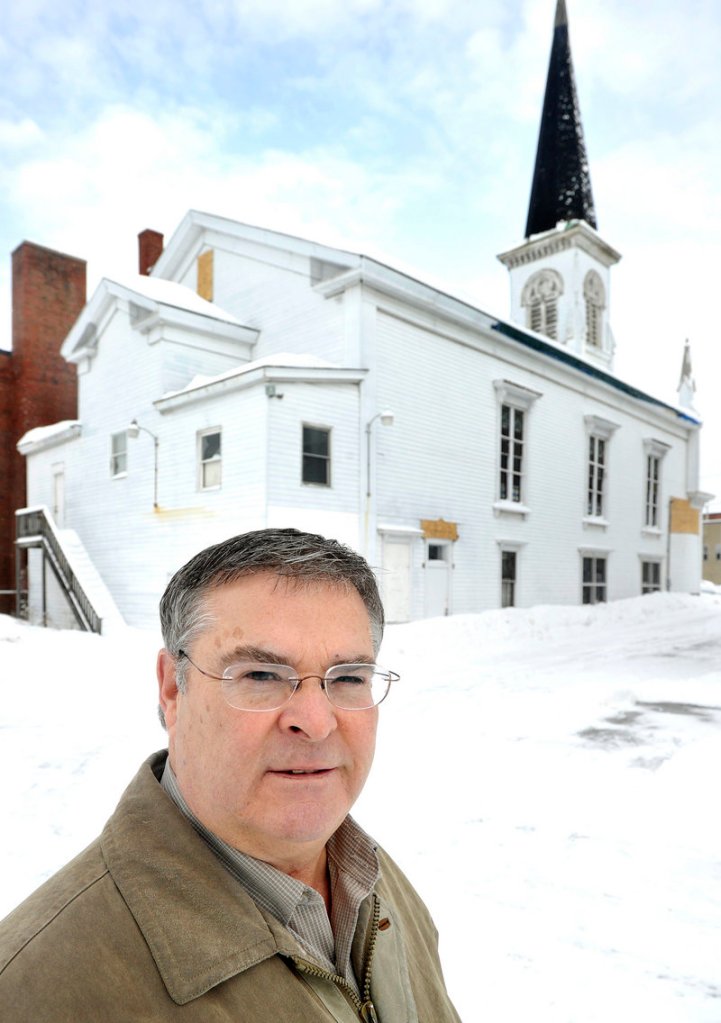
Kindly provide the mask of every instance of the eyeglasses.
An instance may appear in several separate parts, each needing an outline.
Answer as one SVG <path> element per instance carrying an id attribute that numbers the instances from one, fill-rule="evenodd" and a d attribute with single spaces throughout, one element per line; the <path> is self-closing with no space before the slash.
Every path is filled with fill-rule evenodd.
<path id="1" fill-rule="evenodd" d="M 220 677 L 209 673 L 196 665 L 184 650 L 179 650 L 178 656 L 187 659 L 194 668 L 208 678 L 219 680 L 225 700 L 232 708 L 252 712 L 274 711 L 281 708 L 290 701 L 303 682 L 309 679 L 317 679 L 331 704 L 339 709 L 352 711 L 369 709 L 380 704 L 387 696 L 392 682 L 400 679 L 399 674 L 381 668 L 377 665 L 360 663 L 335 665 L 326 671 L 325 676 L 313 675 L 299 677 L 292 666 L 248 661 L 243 661 L 229 665 Z"/>

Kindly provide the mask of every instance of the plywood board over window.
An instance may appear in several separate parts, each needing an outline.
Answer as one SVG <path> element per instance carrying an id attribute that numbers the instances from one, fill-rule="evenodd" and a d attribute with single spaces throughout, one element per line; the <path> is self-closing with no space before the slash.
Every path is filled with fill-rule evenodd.
<path id="1" fill-rule="evenodd" d="M 200 297 L 213 302 L 213 250 L 209 249 L 198 255 L 197 262 L 197 292 Z"/>
<path id="2" fill-rule="evenodd" d="M 691 504 L 688 500 L 677 498 L 671 500 L 670 532 L 677 533 L 698 534 L 700 530 L 700 513 L 698 509 L 693 508 Z"/>
<path id="3" fill-rule="evenodd" d="M 442 539 L 454 541 L 458 540 L 458 529 L 456 523 L 439 518 L 434 520 L 420 520 L 420 527 L 423 532 L 423 536 L 427 539 Z"/>

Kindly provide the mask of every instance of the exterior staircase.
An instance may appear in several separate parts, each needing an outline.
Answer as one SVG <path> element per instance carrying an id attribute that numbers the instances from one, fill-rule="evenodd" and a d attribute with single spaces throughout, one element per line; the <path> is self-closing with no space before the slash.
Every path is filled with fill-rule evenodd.
<path id="1" fill-rule="evenodd" d="M 109 625 L 125 625 L 109 591 L 99 575 L 75 531 L 57 528 L 48 509 L 44 505 L 16 510 L 16 553 L 18 606 L 20 602 L 21 551 L 36 547 L 42 550 L 44 564 L 49 565 L 57 581 L 79 627 L 84 630 L 100 634 L 107 631 Z M 43 585 L 43 620 L 47 614 L 45 592 Z"/>

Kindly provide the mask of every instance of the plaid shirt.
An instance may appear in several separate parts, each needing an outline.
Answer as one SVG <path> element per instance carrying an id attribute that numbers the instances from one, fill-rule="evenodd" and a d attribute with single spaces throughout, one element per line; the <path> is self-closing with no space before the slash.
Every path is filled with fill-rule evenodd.
<path id="1" fill-rule="evenodd" d="M 168 759 L 161 782 L 163 788 L 257 905 L 272 914 L 291 931 L 320 966 L 342 976 L 358 990 L 358 984 L 352 968 L 350 956 L 361 903 L 373 890 L 379 878 L 379 867 L 375 844 L 349 815 L 327 842 L 327 849 L 332 908 L 329 920 L 324 900 L 319 892 L 264 862 L 239 851 L 208 830 L 194 815 L 183 798 Z"/>

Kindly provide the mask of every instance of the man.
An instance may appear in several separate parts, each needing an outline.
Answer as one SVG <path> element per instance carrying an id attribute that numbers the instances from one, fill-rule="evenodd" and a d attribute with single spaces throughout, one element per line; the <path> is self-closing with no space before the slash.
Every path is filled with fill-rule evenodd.
<path id="1" fill-rule="evenodd" d="M 459 1023 L 444 987 L 433 924 L 423 903 L 398 868 L 347 815 L 368 775 L 373 756 L 379 705 L 398 676 L 375 665 L 383 629 L 383 612 L 373 574 L 363 558 L 336 542 L 292 529 L 267 529 L 239 536 L 201 552 L 174 575 L 160 605 L 164 645 L 157 662 L 161 714 L 168 731 L 168 751 L 152 756 L 133 780 L 99 838 L 0 924 L 0 1018 L 17 1023 L 113 1023 L 190 1020 L 194 1023 L 358 1023 Z"/>

